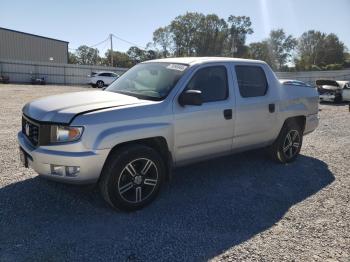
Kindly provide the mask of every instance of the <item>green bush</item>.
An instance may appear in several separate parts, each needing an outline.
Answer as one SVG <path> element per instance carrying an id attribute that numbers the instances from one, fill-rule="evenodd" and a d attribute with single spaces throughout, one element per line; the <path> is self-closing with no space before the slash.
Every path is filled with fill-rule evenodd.
<path id="1" fill-rule="evenodd" d="M 311 71 L 318 71 L 322 70 L 319 66 L 315 65 L 312 65 L 311 67 Z"/>
<path id="2" fill-rule="evenodd" d="M 327 70 L 339 70 L 343 68 L 343 65 L 341 64 L 329 64 L 325 66 L 324 69 Z"/>

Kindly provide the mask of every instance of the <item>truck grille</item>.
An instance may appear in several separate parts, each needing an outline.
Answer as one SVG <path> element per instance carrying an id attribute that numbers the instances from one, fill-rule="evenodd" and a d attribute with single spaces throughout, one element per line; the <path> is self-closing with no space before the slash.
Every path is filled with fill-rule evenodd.
<path id="1" fill-rule="evenodd" d="M 22 132 L 29 140 L 34 146 L 37 146 L 39 142 L 40 125 L 38 123 L 34 123 L 34 122 L 22 116 Z"/>

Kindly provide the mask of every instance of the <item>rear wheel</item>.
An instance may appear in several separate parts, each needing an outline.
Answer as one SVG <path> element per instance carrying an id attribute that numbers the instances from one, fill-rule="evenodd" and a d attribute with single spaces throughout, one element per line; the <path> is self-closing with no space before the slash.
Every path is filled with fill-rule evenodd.
<path id="1" fill-rule="evenodd" d="M 296 159 L 300 152 L 302 144 L 303 137 L 303 133 L 301 125 L 297 121 L 293 120 L 288 120 L 284 125 L 278 137 L 270 149 L 270 152 L 273 158 L 279 162 L 284 163 L 292 162 Z"/>
<path id="2" fill-rule="evenodd" d="M 103 88 L 104 86 L 104 82 L 100 80 L 99 81 L 98 80 L 96 84 L 98 88 Z"/>
<path id="3" fill-rule="evenodd" d="M 109 156 L 102 173 L 101 179 L 99 185 L 104 198 L 112 207 L 123 210 L 130 211 L 142 208 L 154 200 L 158 193 L 161 185 L 165 176 L 165 169 L 163 161 L 159 154 L 153 149 L 149 147 L 141 145 L 130 145 L 114 152 Z"/>

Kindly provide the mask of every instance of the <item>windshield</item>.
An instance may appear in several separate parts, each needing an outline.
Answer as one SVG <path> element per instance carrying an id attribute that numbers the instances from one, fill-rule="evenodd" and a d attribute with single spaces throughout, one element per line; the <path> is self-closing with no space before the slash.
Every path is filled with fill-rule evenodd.
<path id="1" fill-rule="evenodd" d="M 153 62 L 140 64 L 133 67 L 125 73 L 106 89 L 106 91 L 115 92 L 137 97 L 142 99 L 157 100 L 163 100 L 173 88 L 188 67 L 188 65 L 171 63 L 162 63 Z"/>

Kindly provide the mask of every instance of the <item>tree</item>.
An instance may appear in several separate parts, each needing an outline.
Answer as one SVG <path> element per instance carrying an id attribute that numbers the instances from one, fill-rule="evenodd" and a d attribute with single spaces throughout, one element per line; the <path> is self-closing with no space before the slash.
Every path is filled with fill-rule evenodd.
<path id="1" fill-rule="evenodd" d="M 326 65 L 335 64 L 342 65 L 345 61 L 345 47 L 344 45 L 335 34 L 330 34 L 328 35 L 319 31 L 310 30 L 303 33 L 298 40 L 297 51 L 297 55 L 295 59 L 295 63 L 298 70 L 310 70 L 313 66 L 317 66 L 323 68 L 333 68 Z"/>
<path id="2" fill-rule="evenodd" d="M 224 19 L 220 19 L 217 15 L 211 14 L 206 16 L 201 16 L 195 35 L 193 45 L 194 50 L 195 50 L 194 54 L 198 56 L 219 56 L 223 54 L 224 44 L 226 39 L 227 33 L 227 24 Z"/>
<path id="3" fill-rule="evenodd" d="M 155 45 L 161 47 L 163 57 L 171 55 L 180 56 L 235 56 L 242 57 L 247 56 L 248 48 L 245 44 L 247 35 L 253 33 L 252 24 L 249 17 L 243 16 L 235 16 L 231 15 L 227 20 L 219 17 L 215 14 L 211 14 L 205 15 L 201 13 L 193 12 L 187 12 L 186 14 L 178 16 L 171 21 L 170 25 L 159 28 L 153 33 L 153 41 Z"/>
<path id="4" fill-rule="evenodd" d="M 272 30 L 268 38 L 260 42 L 251 43 L 249 46 L 249 57 L 255 59 L 266 61 L 274 70 L 280 70 L 286 67 L 287 62 L 289 62 L 292 56 L 292 51 L 294 50 L 297 43 L 297 40 L 290 35 L 287 36 L 281 28 L 277 30 Z"/>
<path id="5" fill-rule="evenodd" d="M 127 54 L 131 61 L 133 65 L 138 64 L 136 63 L 142 62 L 144 61 L 158 58 L 158 54 L 156 51 L 152 50 L 145 50 L 138 48 L 140 47 L 133 46 L 128 49 Z"/>
<path id="6" fill-rule="evenodd" d="M 133 66 L 133 63 L 130 58 L 127 54 L 123 52 L 113 51 L 113 67 L 122 67 L 129 68 Z M 103 58 L 103 64 L 107 66 L 110 66 L 111 56 L 111 51 L 109 48 L 105 54 L 105 58 Z"/>
<path id="7" fill-rule="evenodd" d="M 270 51 L 269 44 L 267 40 L 264 40 L 264 41 L 252 43 L 249 46 L 249 57 L 253 59 L 262 60 L 269 64 L 272 67 L 274 67 L 274 62 L 272 58 L 272 55 Z"/>
<path id="8" fill-rule="evenodd" d="M 310 69 L 312 65 L 320 66 L 323 59 L 324 54 L 323 45 L 325 37 L 325 34 L 318 31 L 310 30 L 311 31 L 304 32 L 301 36 L 298 41 L 297 50 L 297 58 L 295 59 L 295 63 L 297 68 L 302 70 L 306 70 Z"/>
<path id="9" fill-rule="evenodd" d="M 68 52 L 68 63 L 71 64 L 78 64 L 78 58 L 74 53 L 70 52 Z"/>
<path id="10" fill-rule="evenodd" d="M 145 51 L 135 46 L 131 46 L 127 52 L 127 54 L 132 62 L 135 64 L 143 61 L 146 60 L 145 57 Z"/>
<path id="11" fill-rule="evenodd" d="M 323 62 L 328 65 L 329 64 L 343 64 L 345 61 L 345 47 L 344 45 L 335 34 L 331 33 L 332 34 L 328 34 L 325 38 L 324 49 L 325 53 L 324 56 L 324 60 Z"/>
<path id="12" fill-rule="evenodd" d="M 197 31 L 202 20 L 204 15 L 200 13 L 193 13 L 188 12 L 184 15 L 181 15 L 177 17 L 171 22 L 170 26 L 170 30 L 173 36 L 174 47 L 175 51 L 175 56 L 192 56 L 196 54 L 195 45 L 196 41 L 198 41 Z"/>
<path id="13" fill-rule="evenodd" d="M 173 38 L 169 26 L 165 26 L 167 27 L 161 27 L 154 31 L 153 36 L 153 41 L 156 46 L 160 46 L 162 51 L 162 57 L 166 57 L 169 56 L 170 53 L 172 48 L 173 42 Z"/>
<path id="14" fill-rule="evenodd" d="M 229 36 L 226 51 L 227 55 L 235 57 L 242 57 L 246 55 L 248 49 L 245 45 L 247 35 L 252 33 L 254 32 L 251 26 L 252 24 L 250 20 L 250 17 L 242 16 L 235 16 L 231 15 L 228 19 Z"/>
<path id="15" fill-rule="evenodd" d="M 96 65 L 101 63 L 101 58 L 100 58 L 98 49 L 87 47 L 89 46 L 83 45 L 81 46 L 79 46 L 76 52 L 77 60 L 79 64 L 90 65 Z"/>
<path id="16" fill-rule="evenodd" d="M 276 69 L 280 69 L 284 66 L 285 66 L 287 62 L 289 62 L 292 56 L 291 50 L 292 52 L 295 48 L 297 44 L 297 40 L 291 35 L 286 35 L 283 29 L 276 29 L 278 30 L 273 30 L 271 31 L 268 39 L 267 39 L 269 47 L 270 54 L 272 59 L 272 68 Z"/>

